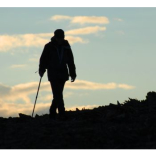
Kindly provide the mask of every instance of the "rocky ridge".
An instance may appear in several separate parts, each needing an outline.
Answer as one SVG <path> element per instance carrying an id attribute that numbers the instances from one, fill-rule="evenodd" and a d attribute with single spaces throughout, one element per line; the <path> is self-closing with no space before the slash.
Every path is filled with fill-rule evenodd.
<path id="1" fill-rule="evenodd" d="M 123 103 L 111 104 L 104 106 L 100 106 L 91 110 L 87 109 L 72 111 L 66 111 L 66 119 L 61 119 L 57 116 L 56 120 L 49 119 L 49 115 L 47 114 L 41 116 L 37 115 L 33 118 L 29 116 L 23 114 L 19 114 L 19 117 L 15 118 L 10 117 L 8 118 L 4 118 L 0 117 L 0 148 L 3 149 L 156 149 L 156 92 L 148 92 L 145 100 L 130 99 Z"/>

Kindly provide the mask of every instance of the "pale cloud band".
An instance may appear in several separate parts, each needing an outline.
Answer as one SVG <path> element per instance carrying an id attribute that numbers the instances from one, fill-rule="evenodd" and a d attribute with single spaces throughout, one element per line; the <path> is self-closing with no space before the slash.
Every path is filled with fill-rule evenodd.
<path id="1" fill-rule="evenodd" d="M 15 101 L 19 99 L 23 99 L 25 102 L 26 103 L 30 103 L 29 95 L 34 94 L 35 94 L 37 89 L 38 83 L 39 82 L 28 82 L 30 83 L 19 84 L 11 87 L 0 84 L 0 96 L 6 100 L 9 101 Z M 115 82 L 105 84 L 92 82 L 83 80 L 77 80 L 73 83 L 67 81 L 65 86 L 67 89 L 82 90 L 94 90 L 107 89 L 105 90 L 115 89 L 119 88 L 129 90 L 129 89 L 133 89 L 136 87 L 126 84 L 119 84 L 113 83 Z M 48 82 L 42 82 L 41 85 L 40 91 L 46 91 L 51 92 L 50 83 Z"/>
<path id="2" fill-rule="evenodd" d="M 7 51 L 14 48 L 23 47 L 34 47 L 43 46 L 46 42 L 47 44 L 48 40 L 42 37 L 41 37 L 37 34 L 24 34 L 22 35 L 1 35 L 0 38 L 0 49 L 1 53 L 3 51 Z"/>
<path id="3" fill-rule="evenodd" d="M 10 68 L 23 68 L 27 66 L 26 64 L 13 64 L 15 65 L 11 65 Z"/>
<path id="4" fill-rule="evenodd" d="M 30 114 L 32 111 L 33 104 L 30 99 L 30 95 L 36 95 L 38 84 L 38 82 L 29 82 L 27 83 L 19 84 L 11 87 L 6 85 L 0 84 L 0 97 L 1 95 L 0 104 L 0 112 L 1 116 L 7 116 L 5 117 L 12 116 L 18 116 L 18 113 L 21 113 Z M 68 81 L 65 86 L 65 88 L 73 90 L 99 90 L 104 89 L 108 90 L 113 89 L 118 89 L 118 88 L 127 90 L 132 89 L 136 88 L 135 87 L 130 85 L 124 84 L 119 84 L 113 83 L 115 82 L 105 84 L 92 82 L 83 80 L 77 80 L 73 83 L 72 83 Z M 47 101 L 51 101 L 52 99 L 52 95 L 51 91 L 50 84 L 49 82 L 41 82 L 40 93 L 41 94 L 46 91 L 48 94 L 43 98 L 38 97 L 38 101 L 42 101 L 43 102 L 39 102 L 37 108 L 36 107 L 36 112 L 47 110 L 49 109 L 51 102 L 47 103 Z M 68 98 L 74 94 L 71 91 L 64 95 L 64 98 Z M 18 100 L 21 100 L 25 102 L 21 104 L 19 104 L 17 102 Z"/>
<path id="5" fill-rule="evenodd" d="M 50 20 L 58 21 L 63 20 L 70 20 L 71 23 L 86 24 L 86 23 L 93 24 L 107 24 L 109 23 L 109 19 L 107 17 L 103 16 L 72 16 L 74 17 L 70 16 L 59 15 L 55 15 L 51 17 Z"/>
<path id="6" fill-rule="evenodd" d="M 51 33 L 40 33 L 38 34 L 29 34 L 11 35 L 0 35 L 0 52 L 5 52 L 10 50 L 14 48 L 23 47 L 42 47 L 47 43 L 51 40 L 49 39 L 55 34 Z M 77 29 L 69 30 L 65 32 L 66 36 L 65 39 L 67 39 L 71 45 L 77 43 L 88 43 L 88 41 L 83 39 L 82 37 L 76 36 L 72 36 L 75 35 L 84 35 L 93 34 L 101 31 L 105 31 L 107 29 L 104 27 L 94 26 L 92 27 L 86 27 Z"/>
<path id="7" fill-rule="evenodd" d="M 5 52 L 10 50 L 14 48 L 23 47 L 42 47 L 47 43 L 51 40 L 49 39 L 54 35 L 51 33 L 47 33 L 43 34 L 32 34 L 16 35 L 11 36 L 7 35 L 1 35 L 0 38 L 0 52 Z M 72 45 L 73 44 L 78 42 L 81 43 L 85 43 L 87 42 L 80 37 L 68 36 L 66 36 L 66 39 L 68 39 L 70 44 Z"/>
<path id="8" fill-rule="evenodd" d="M 134 89 L 135 87 L 130 85 L 124 84 L 119 84 L 113 83 L 115 82 L 105 84 L 92 82 L 88 81 L 80 80 L 76 80 L 74 84 L 73 84 L 69 82 L 68 81 L 66 87 L 70 89 L 83 89 L 92 90 L 107 89 L 118 89 L 116 88 L 127 89 L 125 90 L 130 89 Z"/>
<path id="9" fill-rule="evenodd" d="M 81 35 L 92 34 L 96 33 L 100 31 L 105 31 L 106 29 L 106 27 L 103 27 L 96 26 L 92 27 L 88 27 L 76 29 L 70 30 L 65 33 L 68 35 Z"/>

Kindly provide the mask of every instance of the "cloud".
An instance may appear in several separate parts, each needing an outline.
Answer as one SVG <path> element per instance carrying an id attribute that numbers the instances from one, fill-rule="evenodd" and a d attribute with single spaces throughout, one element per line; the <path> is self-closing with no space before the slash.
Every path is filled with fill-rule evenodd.
<path id="1" fill-rule="evenodd" d="M 10 68 L 23 68 L 27 66 L 26 64 L 19 64 L 15 65 L 11 65 Z"/>
<path id="2" fill-rule="evenodd" d="M 2 101 L 6 102 L 11 103 L 16 101 L 20 99 L 22 99 L 26 104 L 31 103 L 29 96 L 29 95 L 34 94 L 38 93 L 37 92 L 38 84 L 38 82 L 30 82 L 28 83 L 20 84 L 10 87 L 0 84 L 0 95 L 2 99 L 5 99 Z M 48 82 L 44 83 L 43 83 L 42 87 L 42 91 L 50 91 L 51 88 L 50 87 Z"/>
<path id="3" fill-rule="evenodd" d="M 125 84 L 120 84 L 119 83 L 118 88 L 127 89 L 125 90 L 133 89 L 136 87 Z"/>
<path id="4" fill-rule="evenodd" d="M 94 23 L 103 24 L 108 24 L 109 22 L 108 18 L 103 16 L 100 17 L 96 16 L 77 16 L 73 18 L 71 22 L 74 23 L 78 23 L 82 24 L 89 23 L 93 23 L 96 24 Z"/>
<path id="5" fill-rule="evenodd" d="M 4 98 L 6 102 L 7 101 L 13 102 L 19 99 L 22 99 L 26 103 L 30 103 L 30 100 L 29 95 L 34 94 L 36 94 L 39 82 L 30 82 L 26 83 L 20 84 L 10 87 L 2 84 L 0 84 L 0 95 L 3 100 Z M 111 83 L 107 83 L 105 84 L 101 83 L 97 83 L 89 81 L 81 80 L 77 80 L 73 83 L 67 81 L 65 86 L 67 89 L 86 90 L 93 90 L 110 89 L 115 89 L 119 88 L 124 89 L 134 89 L 135 87 L 130 85 L 124 84 L 117 84 L 113 82 Z M 41 82 L 40 92 L 44 91 L 49 92 L 51 92 L 50 82 Z M 50 99 L 50 95 L 49 94 L 48 99 Z"/>
<path id="6" fill-rule="evenodd" d="M 47 40 L 49 39 L 46 39 L 39 36 L 41 35 L 35 34 L 25 34 L 21 35 L 1 35 L 0 38 L 0 51 L 7 51 L 13 48 L 22 47 L 35 47 L 42 46 L 49 41 Z"/>
<path id="7" fill-rule="evenodd" d="M 67 39 L 71 45 L 77 43 L 84 43 L 82 44 L 88 43 L 88 41 L 81 38 L 81 37 L 67 36 L 64 38 Z"/>
<path id="8" fill-rule="evenodd" d="M 106 29 L 106 27 L 103 27 L 96 26 L 92 27 L 88 27 L 76 29 L 71 30 L 67 31 L 66 32 L 67 35 L 83 35 L 96 33 L 100 31 L 105 31 Z"/>
<path id="9" fill-rule="evenodd" d="M 41 34 L 31 34 L 15 35 L 0 35 L 0 52 L 5 52 L 10 50 L 14 48 L 23 47 L 42 47 L 47 43 L 51 40 L 50 39 L 53 35 L 53 33 L 43 33 Z M 79 43 L 87 43 L 87 41 L 86 41 L 80 37 L 70 36 L 66 36 L 66 39 L 68 39 L 70 44 Z"/>
<path id="10" fill-rule="evenodd" d="M 12 116 L 18 116 L 18 113 L 31 114 L 33 108 L 33 104 L 30 99 L 30 95 L 32 95 L 36 95 L 39 82 L 29 82 L 27 83 L 20 84 L 13 86 L 7 86 L 3 84 L 0 84 L 0 98 L 1 96 L 0 103 L 0 112 L 1 116 L 5 117 Z M 111 89 L 116 89 L 118 88 L 127 90 L 132 89 L 136 88 L 135 87 L 130 85 L 125 84 L 107 83 L 105 84 L 101 83 L 97 83 L 89 81 L 81 80 L 77 80 L 73 83 L 72 83 L 68 81 L 65 86 L 65 88 L 69 89 L 80 90 L 92 90 Z M 46 101 L 51 101 L 53 96 L 52 96 L 50 84 L 49 82 L 41 82 L 40 91 L 40 95 L 44 92 L 45 92 L 49 93 L 47 95 L 41 98 L 41 96 L 38 96 L 38 103 L 36 108 L 35 109 L 35 113 L 38 112 L 48 112 L 50 105 L 50 103 Z M 65 98 L 68 98 L 74 94 L 70 91 L 65 94 L 64 95 Z M 68 109 L 75 109 L 75 107 L 79 108 L 80 109 L 84 107 L 87 109 L 90 106 L 80 106 L 76 106 Z M 18 99 L 24 101 L 24 103 L 21 102 L 20 104 L 17 103 Z M 35 100 L 35 96 L 34 96 L 34 100 Z"/>
<path id="11" fill-rule="evenodd" d="M 133 86 L 125 84 L 119 84 L 113 83 L 115 82 L 105 84 L 92 82 L 88 81 L 80 80 L 76 80 L 75 82 L 71 84 L 70 82 L 67 82 L 66 87 L 70 89 L 79 89 L 92 90 L 107 89 L 115 89 L 119 88 L 126 89 L 133 89 L 136 87 L 134 86 Z"/>
<path id="12" fill-rule="evenodd" d="M 9 103 L 15 102 L 18 100 L 23 100 L 25 104 L 27 104 L 31 103 L 30 97 L 29 96 L 37 93 L 38 83 L 39 82 L 29 82 L 27 83 L 19 84 L 11 87 L 1 84 L 0 85 L 0 91 L 1 101 Z M 135 87 L 130 85 L 124 84 L 109 83 L 105 84 L 92 82 L 88 81 L 81 80 L 77 80 L 73 83 L 72 83 L 68 81 L 66 83 L 65 88 L 69 89 L 80 90 L 98 90 L 105 89 L 107 90 L 120 88 L 121 89 L 129 90 L 130 89 L 134 89 Z M 50 83 L 48 82 L 43 82 L 41 83 L 40 92 L 46 91 L 44 92 L 50 92 L 51 94 L 51 90 Z M 52 98 L 50 93 L 46 98 L 46 100 L 50 100 Z M 65 96 L 69 98 L 69 94 Z M 41 100 L 44 101 L 45 99 Z"/>
<path id="13" fill-rule="evenodd" d="M 14 85 L 16 86 L 11 87 L 1 84 L 0 85 L 0 97 L 1 95 L 0 104 L 0 116 L 3 117 L 10 117 L 8 116 L 14 117 L 18 117 L 19 115 L 17 114 L 22 113 L 29 115 L 31 116 L 34 105 L 34 103 L 31 103 L 29 96 L 30 95 L 35 93 L 36 95 L 38 84 L 38 82 L 29 82 L 29 83 Z M 51 103 L 49 102 L 47 103 L 46 101 L 51 101 L 53 96 L 52 95 L 51 93 L 44 97 L 38 96 L 38 102 L 35 108 L 35 111 L 34 116 L 37 112 L 37 114 L 41 115 L 49 112 L 49 110 Z M 43 91 L 51 92 L 51 90 L 49 82 L 44 82 L 41 84 L 40 93 L 41 95 Z M 81 109 L 85 107 L 86 109 L 90 107 L 88 106 L 81 106 L 75 105 L 75 109 L 74 106 L 70 107 L 67 107 L 66 110 L 74 110 L 77 108 Z M 68 92 L 63 96 L 66 98 L 70 97 L 70 96 L 74 94 L 72 92 Z M 18 99 L 23 99 L 24 103 L 17 104 L 16 101 L 16 100 L 20 100 Z M 44 101 L 45 102 L 39 102 L 40 100 Z"/>
<path id="14" fill-rule="evenodd" d="M 70 16 L 59 15 L 55 15 L 51 17 L 50 20 L 57 20 L 55 21 L 64 20 L 72 20 L 72 17 Z"/>
<path id="15" fill-rule="evenodd" d="M 93 24 L 107 24 L 109 23 L 109 19 L 107 17 L 103 16 L 73 16 L 75 17 L 69 16 L 59 15 L 55 15 L 51 17 L 50 20 L 60 21 L 61 20 L 70 20 L 71 23 L 86 24 L 86 23 Z"/>

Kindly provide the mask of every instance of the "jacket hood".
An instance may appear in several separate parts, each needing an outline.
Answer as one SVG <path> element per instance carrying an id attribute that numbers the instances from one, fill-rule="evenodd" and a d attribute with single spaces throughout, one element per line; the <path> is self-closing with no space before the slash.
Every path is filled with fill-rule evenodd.
<path id="1" fill-rule="evenodd" d="M 56 46 L 58 45 L 57 40 L 56 42 L 55 37 L 54 35 L 51 39 L 51 42 L 50 43 Z M 67 40 L 64 40 L 62 44 L 62 46 L 65 46 L 70 47 L 70 46 Z"/>

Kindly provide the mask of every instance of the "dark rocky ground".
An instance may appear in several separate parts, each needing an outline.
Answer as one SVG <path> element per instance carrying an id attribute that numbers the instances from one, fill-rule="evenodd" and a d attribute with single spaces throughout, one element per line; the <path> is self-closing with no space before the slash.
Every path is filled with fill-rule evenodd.
<path id="1" fill-rule="evenodd" d="M 140 101 L 136 99 L 130 99 L 122 104 L 118 103 L 105 106 L 101 106 L 92 110 L 88 110 L 66 111 L 66 121 L 58 118 L 55 120 L 49 119 L 48 114 L 40 116 L 36 115 L 34 119 L 29 116 L 20 114 L 20 117 L 16 118 L 0 118 L 0 148 L 3 149 L 156 149 L 156 92 L 149 92 L 147 95 L 145 100 Z"/>

